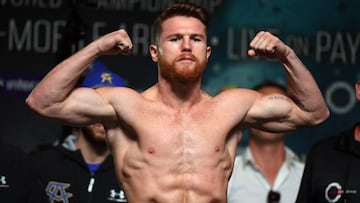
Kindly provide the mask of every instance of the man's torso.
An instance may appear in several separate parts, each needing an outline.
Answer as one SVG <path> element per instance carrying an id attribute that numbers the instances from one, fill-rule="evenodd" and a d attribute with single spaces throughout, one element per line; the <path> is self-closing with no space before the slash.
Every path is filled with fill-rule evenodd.
<path id="1" fill-rule="evenodd" d="M 226 113 L 225 105 L 214 102 L 210 99 L 190 108 L 175 110 L 157 102 L 150 102 L 144 106 L 148 107 L 133 111 L 138 120 L 127 125 L 122 125 L 107 130 L 107 139 L 115 159 L 117 173 L 126 191 L 129 202 L 198 202 L 226 202 L 227 181 L 230 176 L 232 168 L 239 137 L 232 133 L 238 118 L 234 117 L 235 113 Z M 245 115 L 245 109 L 242 114 Z"/>

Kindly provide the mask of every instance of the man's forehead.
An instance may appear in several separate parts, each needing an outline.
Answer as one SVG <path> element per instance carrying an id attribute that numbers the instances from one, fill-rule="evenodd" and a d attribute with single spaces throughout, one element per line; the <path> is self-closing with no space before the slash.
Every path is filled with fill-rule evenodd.
<path id="1" fill-rule="evenodd" d="M 191 32 L 199 34 L 205 34 L 205 25 L 198 19 L 193 17 L 181 16 L 175 16 L 177 17 L 172 17 L 165 20 L 162 25 L 162 32 L 165 33 L 176 33 L 187 32 Z"/>

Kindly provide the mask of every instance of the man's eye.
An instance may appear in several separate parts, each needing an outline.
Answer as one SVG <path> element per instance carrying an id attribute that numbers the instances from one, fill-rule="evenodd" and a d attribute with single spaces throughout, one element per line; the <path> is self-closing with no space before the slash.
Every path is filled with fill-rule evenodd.
<path id="1" fill-rule="evenodd" d="M 175 38 L 171 38 L 170 41 L 175 42 L 181 39 L 177 37 Z"/>
<path id="2" fill-rule="evenodd" d="M 193 37 L 192 40 L 196 42 L 198 42 L 202 41 L 202 39 L 198 37 Z"/>

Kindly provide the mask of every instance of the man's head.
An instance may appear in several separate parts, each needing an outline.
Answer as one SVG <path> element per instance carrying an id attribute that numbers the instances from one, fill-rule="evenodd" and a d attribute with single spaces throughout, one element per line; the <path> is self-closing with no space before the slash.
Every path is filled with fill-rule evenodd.
<path id="1" fill-rule="evenodd" d="M 255 140 L 258 142 L 276 142 L 279 140 L 283 140 L 285 135 L 284 133 L 273 133 L 267 132 L 257 129 L 251 128 L 250 130 L 249 128 L 250 135 L 250 139 Z M 283 95 L 286 95 L 286 87 L 278 83 L 271 81 L 265 81 L 254 87 L 254 91 L 255 90 L 263 94 L 271 94 L 275 93 Z"/>
<path id="2" fill-rule="evenodd" d="M 211 52 L 211 48 L 207 46 L 207 32 L 208 16 L 205 10 L 202 8 L 193 4 L 187 3 L 180 3 L 174 5 L 166 10 L 160 16 L 154 23 L 155 39 L 155 43 L 150 46 L 150 53 L 153 61 L 158 63 L 159 73 L 161 78 L 172 82 L 187 83 L 198 82 L 205 68 L 209 56 Z"/>

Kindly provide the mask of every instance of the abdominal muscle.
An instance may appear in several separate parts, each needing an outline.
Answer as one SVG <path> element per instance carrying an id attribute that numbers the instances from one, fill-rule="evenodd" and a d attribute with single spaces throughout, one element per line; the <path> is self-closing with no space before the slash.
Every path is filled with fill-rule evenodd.
<path id="1" fill-rule="evenodd" d="M 123 182 L 129 202 L 150 203 L 198 203 L 223 202 L 225 203 L 226 185 L 220 178 L 214 178 L 215 174 L 211 173 L 212 180 L 205 178 L 206 174 L 203 174 L 204 172 L 189 173 L 185 174 L 175 174 L 169 173 L 161 174 L 162 169 L 152 172 L 157 169 L 145 169 L 142 171 L 135 172 L 133 177 L 129 178 L 124 178 Z"/>
<path id="2" fill-rule="evenodd" d="M 232 168 L 233 156 L 226 147 L 225 143 L 220 146 L 216 139 L 207 139 L 196 137 L 190 142 L 185 142 L 172 139 L 164 139 L 154 136 L 148 136 L 150 139 L 155 138 L 158 142 L 154 142 L 145 139 L 142 145 L 134 141 L 121 139 L 119 136 L 109 137 L 111 139 L 110 144 L 115 160 L 115 165 L 117 174 L 126 192 L 127 199 L 131 203 L 226 203 L 226 199 L 227 181 L 230 176 Z M 156 143 L 156 145 L 151 145 L 148 143 Z"/>

